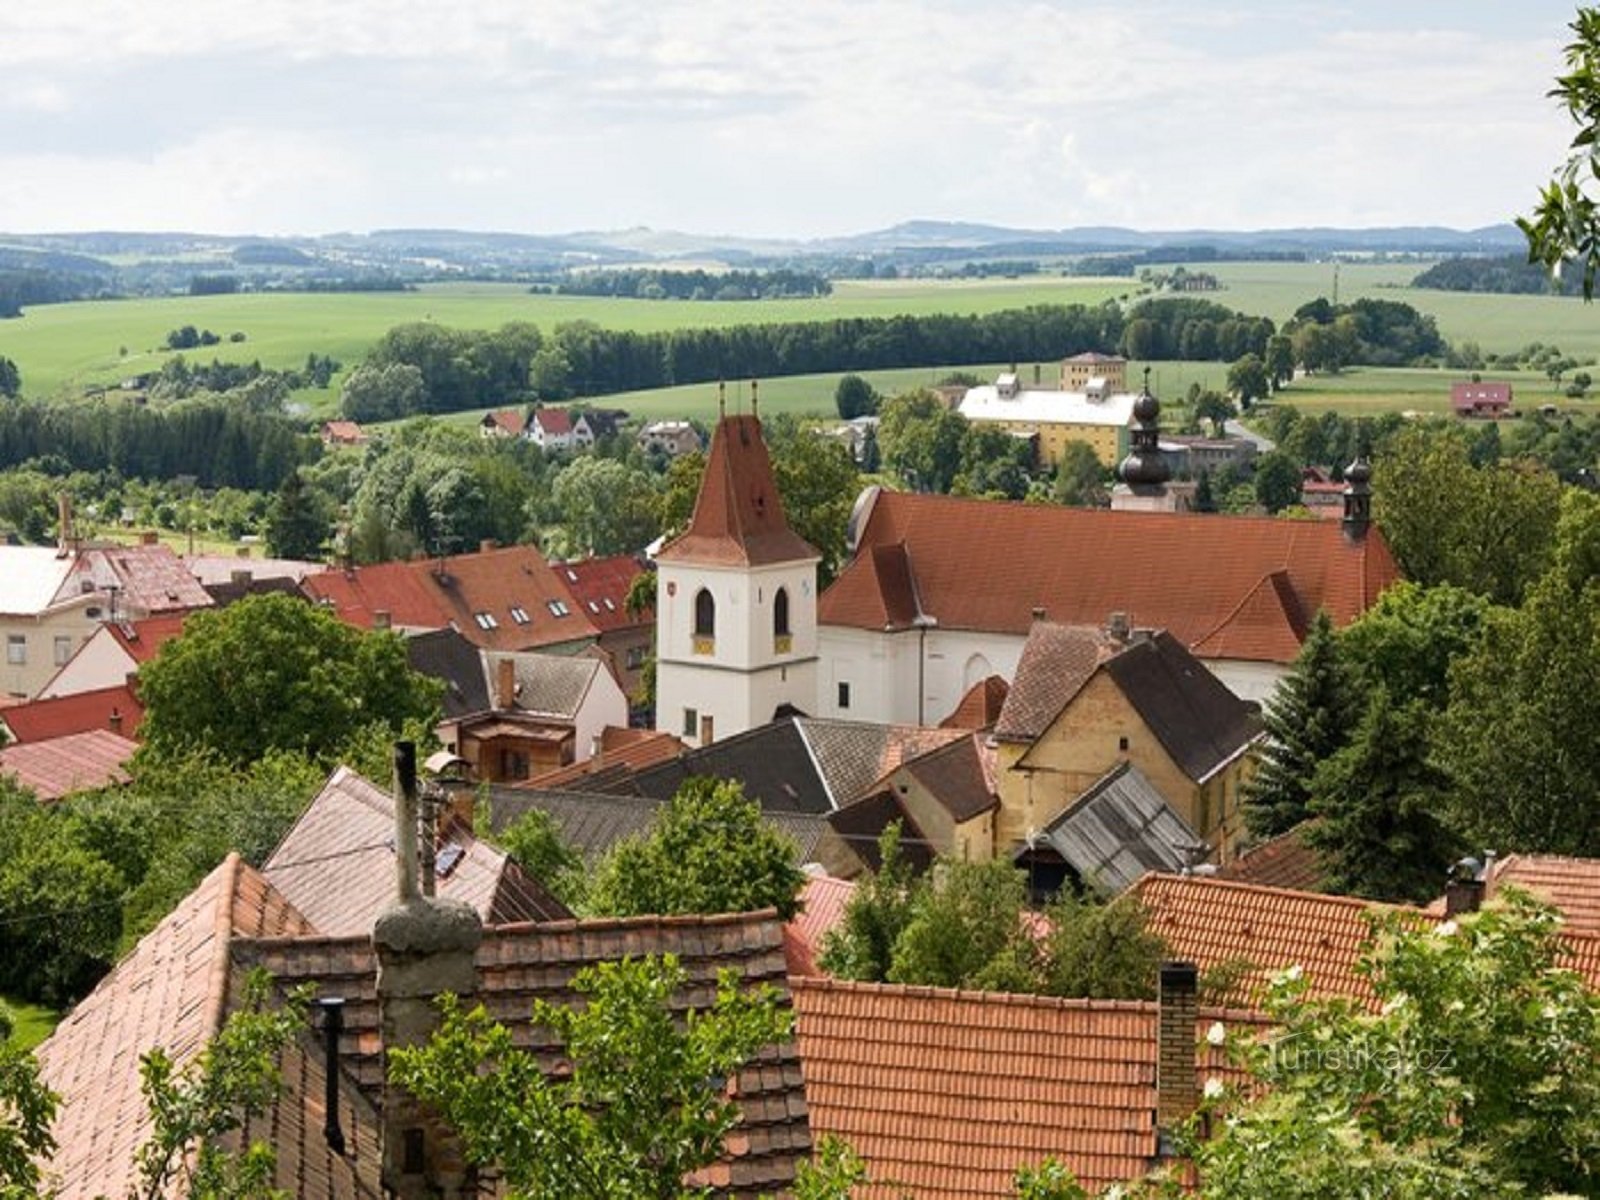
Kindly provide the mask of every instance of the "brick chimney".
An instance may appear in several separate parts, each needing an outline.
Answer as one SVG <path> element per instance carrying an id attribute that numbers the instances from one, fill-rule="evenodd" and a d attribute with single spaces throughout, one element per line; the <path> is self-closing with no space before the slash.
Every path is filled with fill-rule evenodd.
<path id="1" fill-rule="evenodd" d="M 477 1195 L 476 1172 L 464 1162 L 458 1138 L 438 1116 L 405 1090 L 389 1083 L 389 1054 L 393 1048 L 423 1044 L 438 1027 L 436 998 L 447 991 L 468 998 L 476 991 L 475 953 L 483 932 L 476 910 L 459 901 L 423 897 L 419 875 L 419 809 L 415 744 L 398 741 L 395 745 L 395 833 L 398 903 L 379 917 L 372 935 L 378 962 L 376 988 L 384 1061 L 382 1100 L 382 1180 L 386 1194 L 398 1200 L 466 1200 Z"/>
<path id="2" fill-rule="evenodd" d="M 372 629 L 377 630 L 388 630 L 392 628 L 392 615 L 389 610 L 377 609 L 372 611 Z"/>
<path id="3" fill-rule="evenodd" d="M 238 568 L 230 570 L 230 582 L 234 585 L 240 587 L 248 587 L 253 581 L 253 571 L 248 568 Z"/>
<path id="4" fill-rule="evenodd" d="M 495 707 L 500 710 L 510 710 L 515 707 L 516 689 L 516 665 L 514 659 L 508 656 L 497 659 L 495 678 Z"/>
<path id="5" fill-rule="evenodd" d="M 1156 1076 L 1157 1104 L 1157 1157 L 1171 1156 L 1174 1131 L 1192 1116 L 1198 1104 L 1196 1053 L 1196 1025 L 1198 1017 L 1198 971 L 1194 963 L 1168 960 L 1159 968 L 1158 1007 L 1158 1054 Z"/>
<path id="6" fill-rule="evenodd" d="M 1493 851 L 1488 851 L 1482 864 L 1473 858 L 1464 858 L 1453 866 L 1446 882 L 1444 896 L 1446 917 L 1450 917 L 1478 911 L 1486 897 L 1487 887 L 1495 856 Z"/>
<path id="7" fill-rule="evenodd" d="M 488 553 L 498 549 L 498 543 L 496 539 L 492 538 L 485 538 L 480 540 L 480 553 Z"/>

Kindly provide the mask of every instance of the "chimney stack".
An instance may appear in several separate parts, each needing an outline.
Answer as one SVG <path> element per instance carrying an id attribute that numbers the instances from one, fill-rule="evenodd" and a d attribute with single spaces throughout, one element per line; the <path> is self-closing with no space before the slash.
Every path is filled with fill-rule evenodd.
<path id="1" fill-rule="evenodd" d="M 514 659 L 507 656 L 496 660 L 495 689 L 495 707 L 501 710 L 510 710 L 515 707 L 516 685 L 516 664 Z"/>
<path id="2" fill-rule="evenodd" d="M 1129 640 L 1131 633 L 1131 625 L 1128 613 L 1121 611 L 1115 611 L 1110 614 L 1107 627 L 1110 635 L 1117 640 L 1125 642 Z"/>
<path id="3" fill-rule="evenodd" d="M 1494 853 L 1490 851 L 1485 853 L 1485 861 L 1482 865 L 1476 859 L 1464 858 L 1453 866 L 1446 883 L 1444 897 L 1446 917 L 1450 917 L 1478 911 L 1481 907 L 1486 895 L 1489 873 L 1494 860 Z"/>
<path id="4" fill-rule="evenodd" d="M 157 531 L 151 530 L 141 531 L 140 538 L 140 544 L 144 546 L 153 546 L 159 544 L 159 535 Z"/>
<path id="5" fill-rule="evenodd" d="M 111 711 L 108 717 L 108 726 L 111 732 L 120 736 L 123 728 L 123 717 L 119 708 L 114 706 Z"/>
<path id="6" fill-rule="evenodd" d="M 77 537 L 74 526 L 72 506 L 70 495 L 64 491 L 58 495 L 58 557 L 64 558 L 76 550 Z"/>
<path id="7" fill-rule="evenodd" d="M 1172 1152 L 1174 1131 L 1192 1116 L 1198 1105 L 1196 1053 L 1196 1028 L 1198 1016 L 1198 971 L 1194 963 L 1168 960 L 1159 969 L 1158 1011 L 1157 1108 L 1157 1156 L 1168 1157 Z"/>
<path id="8" fill-rule="evenodd" d="M 497 549 L 498 543 L 496 539 L 492 538 L 484 538 L 480 540 L 480 553 L 488 553 Z"/>
<path id="9" fill-rule="evenodd" d="M 463 1160 L 459 1140 L 441 1120 L 407 1091 L 390 1082 L 389 1055 L 393 1049 L 425 1043 L 439 1025 L 435 1001 L 446 991 L 468 999 L 476 992 L 475 952 L 482 937 L 482 925 L 474 908 L 461 902 L 422 897 L 418 876 L 418 795 L 415 745 L 409 742 L 395 742 L 397 903 L 379 917 L 372 934 L 378 962 L 376 987 L 384 1062 L 382 1098 L 382 1181 L 387 1194 L 398 1200 L 462 1200 L 476 1195 L 476 1174 Z"/>
<path id="10" fill-rule="evenodd" d="M 377 630 L 390 630 L 392 626 L 392 615 L 389 610 L 377 609 L 372 612 L 372 629 Z"/>
<path id="11" fill-rule="evenodd" d="M 240 587 L 248 587 L 253 581 L 253 571 L 247 568 L 237 568 L 230 571 L 230 580 L 233 585 Z"/>

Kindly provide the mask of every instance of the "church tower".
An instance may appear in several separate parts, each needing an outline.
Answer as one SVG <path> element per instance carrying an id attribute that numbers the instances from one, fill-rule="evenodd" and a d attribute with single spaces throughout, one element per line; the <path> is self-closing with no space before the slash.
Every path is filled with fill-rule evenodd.
<path id="1" fill-rule="evenodd" d="M 656 642 L 657 650 L 656 706 L 657 728 L 698 746 L 767 723 L 786 706 L 813 712 L 817 702 L 817 550 L 788 527 L 762 434 L 752 387 L 752 412 L 719 418 L 690 525 L 657 554 Z"/>

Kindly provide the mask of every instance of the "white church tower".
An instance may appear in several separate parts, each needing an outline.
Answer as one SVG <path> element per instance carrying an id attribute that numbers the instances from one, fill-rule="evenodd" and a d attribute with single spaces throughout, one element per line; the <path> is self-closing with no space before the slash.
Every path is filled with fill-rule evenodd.
<path id="1" fill-rule="evenodd" d="M 656 615 L 657 676 L 656 697 L 657 728 L 699 745 L 768 723 L 786 706 L 813 713 L 817 702 L 817 550 L 788 527 L 762 434 L 753 390 L 751 414 L 722 415 L 714 433 L 690 527 L 658 552 Z"/>

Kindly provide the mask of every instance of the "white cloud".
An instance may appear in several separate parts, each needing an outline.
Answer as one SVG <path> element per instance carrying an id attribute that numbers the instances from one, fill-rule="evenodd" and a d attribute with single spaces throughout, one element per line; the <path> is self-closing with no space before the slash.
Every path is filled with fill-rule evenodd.
<path id="1" fill-rule="evenodd" d="M 17 228 L 141 224 L 322 229 L 412 222 L 549 229 L 641 224 L 764 234 L 836 233 L 921 215 L 1042 226 L 1097 222 L 1156 227 L 1395 222 L 1485 223 L 1509 216 L 1560 156 L 1567 131 L 1545 94 L 1571 10 L 1542 0 L 1519 5 L 1526 31 L 1508 37 L 1503 12 L 1468 3 L 1409 8 L 1367 0 L 1338 9 L 1155 2 L 1109 6 L 1035 0 L 658 0 L 480 0 L 448 7 L 431 0 L 13 0 L 0 6 L 0 39 L 11 75 L 3 105 L 38 118 L 0 125 L 0 162 L 37 171 L 26 193 L 7 186 L 0 221 Z M 139 185 L 68 195 L 56 189 L 113 176 Z M 197 154 L 218 183 L 190 183 Z M 234 148 L 263 154 L 253 171 Z"/>

